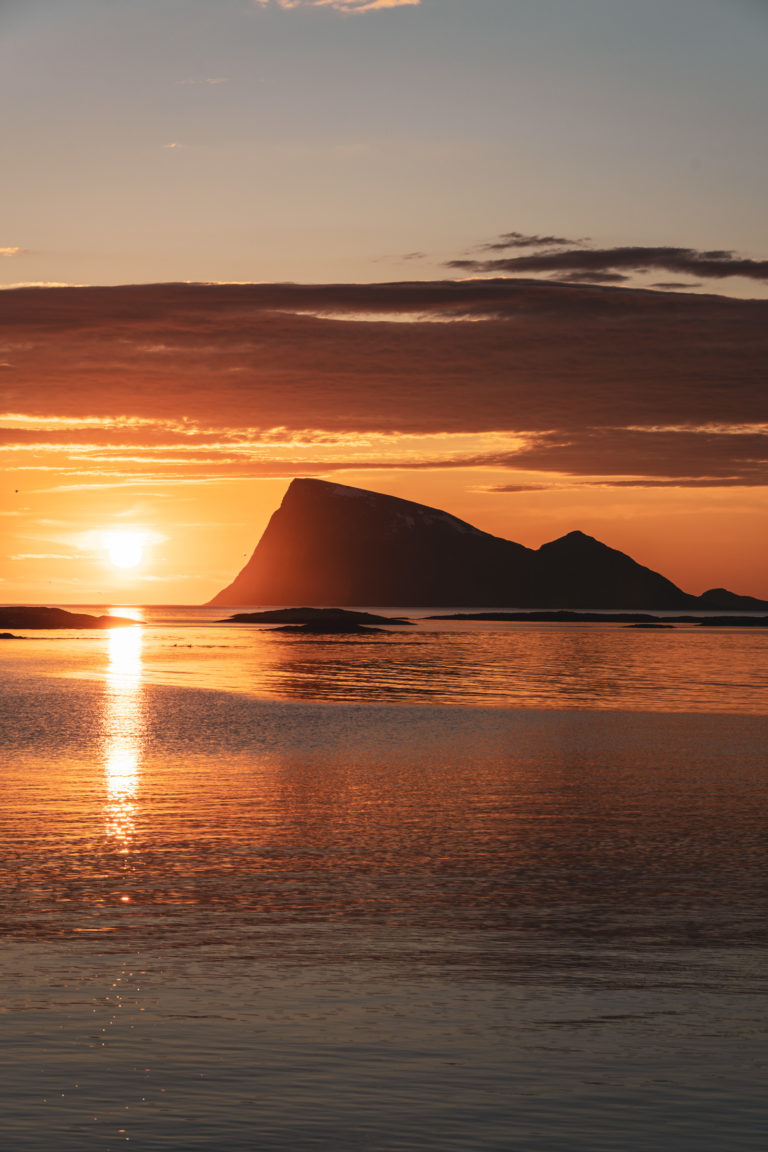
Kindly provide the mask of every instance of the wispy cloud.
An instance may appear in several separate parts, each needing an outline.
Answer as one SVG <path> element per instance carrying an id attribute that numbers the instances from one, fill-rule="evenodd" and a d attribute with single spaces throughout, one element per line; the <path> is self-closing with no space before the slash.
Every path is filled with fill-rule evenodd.
<path id="1" fill-rule="evenodd" d="M 0 284 L 0 291 L 6 291 L 16 289 L 45 288 L 58 288 L 75 287 L 76 285 L 64 282 L 48 281 L 18 281 L 7 284 Z"/>
<path id="2" fill-rule="evenodd" d="M 741 256 L 731 250 L 702 250 L 680 247 L 619 246 L 608 248 L 593 248 L 585 241 L 574 241 L 552 236 L 528 236 L 514 231 L 481 246 L 481 251 L 493 252 L 538 248 L 542 250 L 519 255 L 453 259 L 446 266 L 462 271 L 485 275 L 544 273 L 575 283 L 586 282 L 623 283 L 633 275 L 661 271 L 715 280 L 739 277 L 768 283 L 768 260 Z"/>
<path id="3" fill-rule="evenodd" d="M 503 251 L 513 249 L 524 249 L 545 247 L 580 246 L 589 242 L 584 239 L 576 240 L 549 235 L 527 234 L 514 231 L 502 235 L 496 240 L 482 244 L 479 248 L 484 251 Z"/>
<path id="4" fill-rule="evenodd" d="M 285 9 L 291 9 L 307 7 L 326 8 L 348 13 L 357 13 L 394 8 L 404 6 L 418 6 L 422 0 L 253 0 L 256 6 L 265 7 L 273 4 Z"/>
<path id="5" fill-rule="evenodd" d="M 631 282 L 631 276 L 620 273 L 607 271 L 603 272 L 597 271 L 574 271 L 555 277 L 564 283 L 581 284 L 594 284 L 621 285 Z"/>
<path id="6" fill-rule="evenodd" d="M 186 78 L 175 82 L 181 86 L 196 86 L 201 85 L 216 86 L 224 84 L 229 81 L 229 77 L 218 76 L 214 77 Z"/>
<path id="7" fill-rule="evenodd" d="M 11 555 L 8 559 L 18 561 L 39 560 L 46 560 L 69 561 L 79 558 L 72 555 L 57 553 L 23 553 Z"/>
<path id="8" fill-rule="evenodd" d="M 0 257 L 5 258 L 12 258 L 30 254 L 30 250 L 19 246 L 10 246 L 6 247 L 0 247 Z"/>
<path id="9" fill-rule="evenodd" d="M 409 262 L 423 261 L 428 259 L 428 253 L 418 250 L 414 250 L 409 252 L 394 254 L 390 253 L 372 258 L 372 263 L 376 264 L 380 263 Z"/>
<path id="10" fill-rule="evenodd" d="M 70 416 L 50 415 L 36 415 L 14 412 L 0 413 L 0 429 L 13 429 L 52 430 L 75 428 L 123 428 L 147 426 L 154 426 L 157 422 L 151 419 L 134 416 L 108 417 L 87 415 Z"/>

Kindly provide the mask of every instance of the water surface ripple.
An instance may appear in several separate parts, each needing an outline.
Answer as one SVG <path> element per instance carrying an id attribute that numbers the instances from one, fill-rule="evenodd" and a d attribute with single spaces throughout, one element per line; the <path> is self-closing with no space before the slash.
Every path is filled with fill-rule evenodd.
<path id="1" fill-rule="evenodd" d="M 766 1135 L 766 829 L 768 718 L 760 707 L 761 638 L 703 633 L 527 635 L 451 629 L 346 643 L 165 624 L 94 637 L 32 638 L 2 651 L 0 860 L 3 1145 L 18 1152 L 113 1150 L 126 1143 L 147 1151 L 324 1150 L 510 1152 L 758 1152 Z M 737 684 L 751 662 L 753 673 L 737 709 L 717 706 L 738 697 Z M 559 679 L 546 689 L 543 669 L 560 663 Z"/>

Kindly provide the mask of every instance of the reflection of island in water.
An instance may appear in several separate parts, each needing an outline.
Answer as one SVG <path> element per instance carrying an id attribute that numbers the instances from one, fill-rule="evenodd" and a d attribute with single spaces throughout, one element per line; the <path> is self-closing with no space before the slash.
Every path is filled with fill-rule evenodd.
<path id="1" fill-rule="evenodd" d="M 144 732 L 144 712 L 142 686 L 142 656 L 143 628 L 137 627 L 128 629 L 115 629 L 108 633 L 108 662 L 104 708 L 104 770 L 107 798 L 105 808 L 105 829 L 108 837 L 117 842 L 121 852 L 127 853 L 135 832 L 136 803 L 139 784 Z"/>

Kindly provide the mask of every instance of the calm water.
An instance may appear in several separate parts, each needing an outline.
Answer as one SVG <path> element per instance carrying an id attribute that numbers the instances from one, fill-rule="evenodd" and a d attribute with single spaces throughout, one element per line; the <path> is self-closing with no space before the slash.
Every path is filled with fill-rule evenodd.
<path id="1" fill-rule="evenodd" d="M 762 634 L 733 630 L 629 631 L 616 626 L 421 625 L 395 634 L 325 639 L 214 624 L 216 613 L 146 612 L 143 627 L 102 634 L 40 633 L 0 646 L 2 1014 L 2 1147 L 21 1152 L 112 1150 L 127 1144 L 146 1150 L 454 1150 L 488 1152 L 742 1152 L 766 1145 L 766 915 L 768 642 Z"/>

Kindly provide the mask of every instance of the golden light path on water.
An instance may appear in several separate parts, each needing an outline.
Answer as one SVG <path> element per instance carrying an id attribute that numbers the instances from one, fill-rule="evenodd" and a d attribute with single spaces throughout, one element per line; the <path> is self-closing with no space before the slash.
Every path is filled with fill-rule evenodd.
<path id="1" fill-rule="evenodd" d="M 144 726 L 142 691 L 142 655 L 143 635 L 140 610 L 112 609 L 117 614 L 137 619 L 137 626 L 116 628 L 107 633 L 107 655 L 106 692 L 104 706 L 104 773 L 106 789 L 105 829 L 107 836 L 118 844 L 120 852 L 128 854 L 134 836 L 138 793 L 140 784 Z"/>

